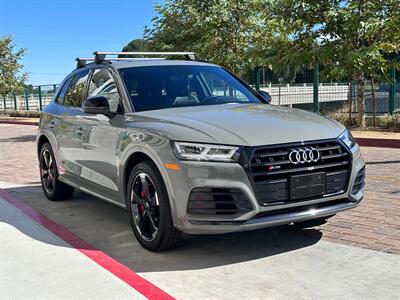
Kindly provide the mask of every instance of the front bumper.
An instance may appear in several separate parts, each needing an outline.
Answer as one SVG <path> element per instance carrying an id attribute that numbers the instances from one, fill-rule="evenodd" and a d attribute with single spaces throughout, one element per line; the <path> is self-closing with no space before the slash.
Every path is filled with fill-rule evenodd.
<path id="1" fill-rule="evenodd" d="M 241 222 L 212 222 L 191 220 L 190 222 L 193 227 L 190 226 L 189 229 L 182 229 L 188 233 L 197 234 L 224 233 L 240 231 L 252 230 L 297 222 L 329 216 L 348 209 L 356 207 L 360 201 L 357 202 L 343 201 L 344 203 L 330 205 L 325 207 L 317 208 L 311 208 L 304 210 L 300 210 L 296 212 L 278 214 L 274 214 L 270 216 L 257 217 Z"/>
<path id="2" fill-rule="evenodd" d="M 357 206 L 363 198 L 364 192 L 364 187 L 355 194 L 350 194 L 358 172 L 366 166 L 361 157 L 358 145 L 352 148 L 352 162 L 349 183 L 345 192 L 338 195 L 309 200 L 298 201 L 281 205 L 260 206 L 248 177 L 242 166 L 238 164 L 227 163 L 181 161 L 173 160 L 180 165 L 180 171 L 168 171 L 168 181 L 167 186 L 171 201 L 171 210 L 175 227 L 183 232 L 191 234 L 215 234 L 250 230 L 308 220 L 328 216 Z M 187 213 L 188 199 L 192 189 L 202 187 L 233 188 L 241 190 L 247 197 L 252 207 L 251 211 L 238 215 L 192 215 Z"/>

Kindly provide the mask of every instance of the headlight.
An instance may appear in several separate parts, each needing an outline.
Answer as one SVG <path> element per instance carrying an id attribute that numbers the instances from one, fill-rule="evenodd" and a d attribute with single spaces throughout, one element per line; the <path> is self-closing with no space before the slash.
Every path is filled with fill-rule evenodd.
<path id="1" fill-rule="evenodd" d="M 173 142 L 172 147 L 175 154 L 179 159 L 188 160 L 207 161 L 211 161 L 232 162 L 237 161 L 239 155 L 238 151 L 239 147 L 220 145 L 205 144 L 182 142 Z"/>
<path id="2" fill-rule="evenodd" d="M 356 143 L 350 132 L 346 129 L 339 137 L 346 145 L 350 150 Z"/>

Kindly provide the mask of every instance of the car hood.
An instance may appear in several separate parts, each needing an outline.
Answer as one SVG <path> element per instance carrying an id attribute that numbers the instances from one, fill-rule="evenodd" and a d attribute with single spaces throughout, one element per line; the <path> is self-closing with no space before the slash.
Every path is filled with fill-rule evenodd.
<path id="1" fill-rule="evenodd" d="M 132 119 L 148 126 L 157 131 L 167 132 L 169 138 L 186 141 L 216 143 L 235 145 L 254 146 L 318 140 L 338 137 L 346 129 L 342 125 L 328 118 L 306 111 L 279 106 L 258 104 L 222 104 L 218 105 L 173 108 L 140 112 L 131 114 Z"/>

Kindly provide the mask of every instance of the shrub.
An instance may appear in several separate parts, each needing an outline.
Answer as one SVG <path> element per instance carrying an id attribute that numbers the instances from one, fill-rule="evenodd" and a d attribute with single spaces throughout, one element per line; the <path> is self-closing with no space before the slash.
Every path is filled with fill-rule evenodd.
<path id="1" fill-rule="evenodd" d="M 14 111 L 0 111 L 0 114 L 3 115 L 11 117 L 15 117 L 30 118 L 36 118 L 40 117 L 40 113 L 41 112 L 32 110 L 33 111 L 15 110 L 17 111 L 12 110 Z"/>
<path id="2" fill-rule="evenodd" d="M 398 113 L 396 113 L 392 115 L 388 114 L 385 114 L 382 119 L 382 121 L 381 123 L 383 128 L 400 128 L 400 114 Z"/>
<path id="3" fill-rule="evenodd" d="M 347 112 L 332 112 L 327 116 L 339 122 L 347 127 L 354 126 L 357 124 L 356 117 L 355 113 L 354 115 L 353 113 L 350 121 L 349 118 L 349 113 Z"/>

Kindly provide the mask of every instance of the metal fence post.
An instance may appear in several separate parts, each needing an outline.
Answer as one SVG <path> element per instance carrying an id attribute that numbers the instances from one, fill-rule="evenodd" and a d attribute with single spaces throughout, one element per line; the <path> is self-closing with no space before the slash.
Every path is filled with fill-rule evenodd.
<path id="1" fill-rule="evenodd" d="M 17 110 L 17 101 L 16 96 L 17 95 L 13 94 L 14 104 L 14 110 Z"/>
<path id="2" fill-rule="evenodd" d="M 313 69 L 313 111 L 315 112 L 319 112 L 319 95 L 318 91 L 319 81 L 319 66 L 320 65 L 316 64 Z"/>
<path id="3" fill-rule="evenodd" d="M 6 97 L 4 94 L 3 99 L 3 109 L 6 110 Z"/>
<path id="4" fill-rule="evenodd" d="M 256 81 L 255 86 L 256 90 L 259 90 L 260 89 L 260 85 L 261 79 L 260 72 L 261 68 L 258 67 L 255 69 L 256 73 Z"/>
<path id="5" fill-rule="evenodd" d="M 39 84 L 38 88 L 39 98 L 39 110 L 42 111 L 42 96 L 41 91 L 41 87 Z"/>
<path id="6" fill-rule="evenodd" d="M 281 85 L 279 82 L 278 90 L 279 88 L 278 93 L 278 105 L 281 105 Z"/>
<path id="7" fill-rule="evenodd" d="M 24 93 L 25 91 L 25 98 L 26 106 L 26 110 L 29 111 L 29 105 L 28 92 L 26 87 Z"/>
<path id="8" fill-rule="evenodd" d="M 390 116 L 391 115 L 393 115 L 394 111 L 394 106 L 396 90 L 396 70 L 394 66 L 391 69 L 391 82 L 389 92 L 389 103 L 388 108 Z"/>

